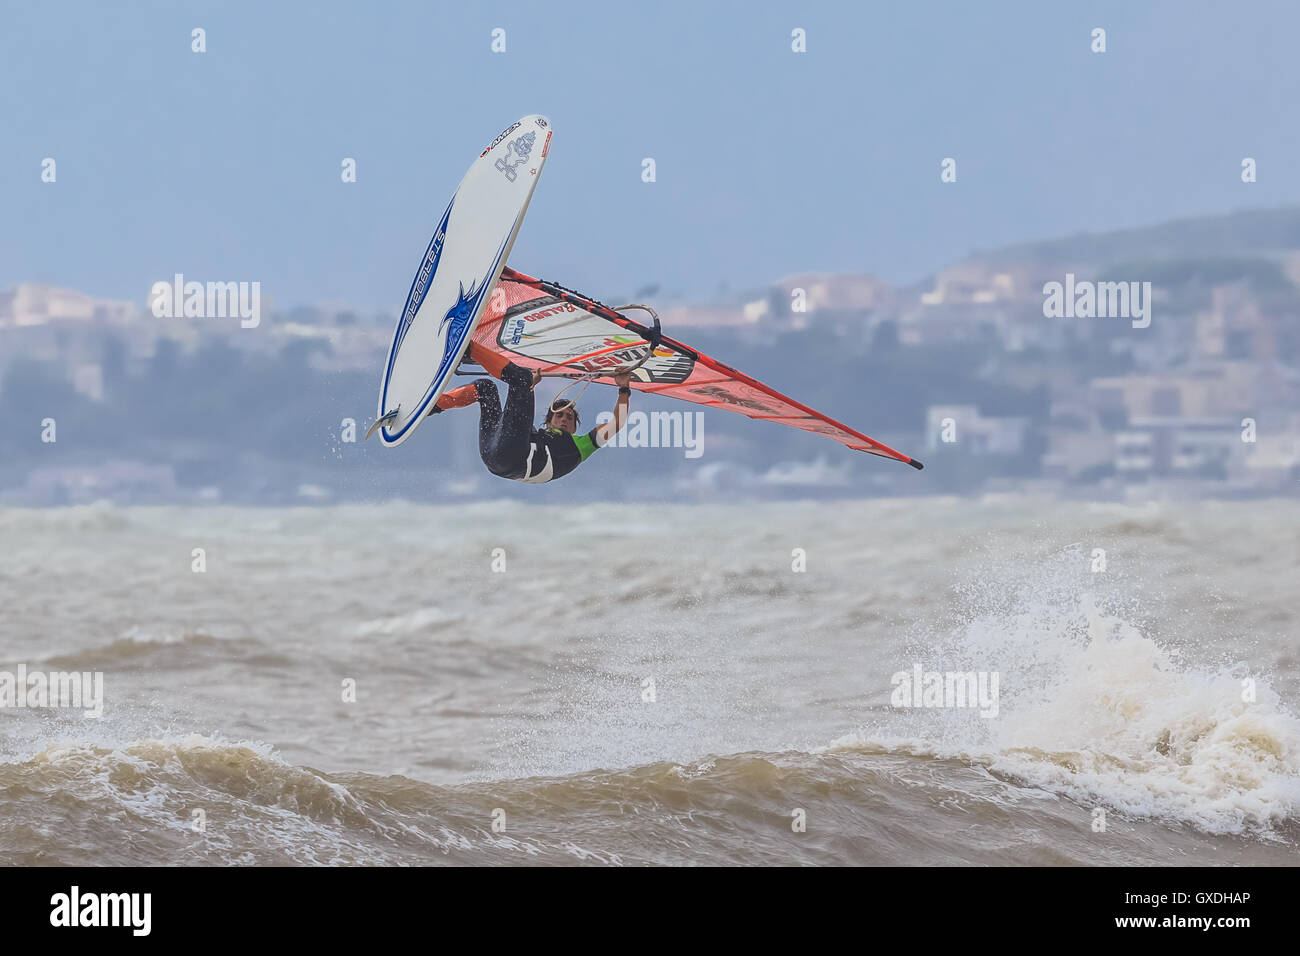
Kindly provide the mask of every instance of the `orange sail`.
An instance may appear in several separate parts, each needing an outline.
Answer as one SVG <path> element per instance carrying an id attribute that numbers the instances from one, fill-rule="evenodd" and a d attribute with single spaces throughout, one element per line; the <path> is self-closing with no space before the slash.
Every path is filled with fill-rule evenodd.
<path id="1" fill-rule="evenodd" d="M 779 423 L 825 436 L 856 450 L 900 461 L 920 470 L 923 464 L 782 394 L 747 375 L 660 333 L 659 328 L 642 325 L 609 307 L 555 283 L 533 278 L 506 267 L 474 332 L 469 356 L 489 370 L 498 369 L 507 361 L 553 375 L 588 378 L 613 385 L 612 372 L 633 366 L 631 386 L 635 389 Z"/>

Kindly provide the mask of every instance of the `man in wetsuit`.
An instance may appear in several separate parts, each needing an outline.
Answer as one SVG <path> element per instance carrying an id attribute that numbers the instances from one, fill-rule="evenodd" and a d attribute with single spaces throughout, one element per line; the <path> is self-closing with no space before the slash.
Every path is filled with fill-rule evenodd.
<path id="1" fill-rule="evenodd" d="M 625 373 L 614 376 L 620 392 L 612 420 L 580 435 L 575 433 L 580 420 L 573 402 L 561 398 L 552 403 L 541 428 L 534 428 L 534 389 L 542 375 L 508 362 L 498 375 L 510 388 L 503 411 L 496 384 L 487 377 L 443 394 L 429 414 L 477 403 L 480 407 L 480 454 L 489 471 L 501 477 L 531 483 L 540 483 L 564 477 L 617 434 L 626 422 L 630 396 L 629 375 Z"/>

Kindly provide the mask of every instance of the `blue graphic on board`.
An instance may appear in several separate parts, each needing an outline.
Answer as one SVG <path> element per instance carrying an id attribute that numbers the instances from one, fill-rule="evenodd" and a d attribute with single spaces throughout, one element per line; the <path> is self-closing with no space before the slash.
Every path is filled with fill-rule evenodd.
<path id="1" fill-rule="evenodd" d="M 459 285 L 459 296 L 457 301 L 442 319 L 439 328 L 439 334 L 450 325 L 445 340 L 445 350 L 435 381 L 440 380 L 452 357 L 456 355 L 470 320 L 477 310 L 478 304 L 486 287 L 485 283 L 472 282 L 468 292 L 461 281 Z"/>

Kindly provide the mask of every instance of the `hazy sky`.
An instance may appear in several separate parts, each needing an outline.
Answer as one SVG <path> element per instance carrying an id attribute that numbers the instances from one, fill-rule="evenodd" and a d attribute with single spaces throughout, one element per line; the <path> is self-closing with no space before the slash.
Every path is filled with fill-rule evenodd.
<path id="1" fill-rule="evenodd" d="M 1300 3 L 1064 2 L 585 2 L 35 3 L 0 0 L 0 288 L 36 280 L 144 302 L 151 283 L 181 271 L 191 280 L 258 280 L 277 306 L 335 300 L 398 309 L 440 213 L 469 164 L 501 129 L 530 111 L 548 114 L 556 131 L 551 154 L 510 264 L 605 297 L 653 282 L 693 296 L 753 285 L 804 270 L 858 271 L 909 282 L 970 252 L 1024 239 L 1146 224 L 1181 216 L 1300 202 L 1300 70 L 1295 52 Z M 1239 181 L 1243 156 L 1258 160 L 1259 183 Z M 940 160 L 957 159 L 958 183 L 939 182 Z M 342 158 L 357 159 L 359 182 L 340 183 Z M 1090 31 L 1106 27 L 1108 53 L 1090 52 Z M 207 53 L 190 52 L 193 27 L 207 29 Z M 44 157 L 57 160 L 57 184 L 39 181 Z M 506 54 L 489 50 L 494 27 L 506 29 Z M 657 162 L 657 183 L 641 182 L 642 158 Z M 795 26 L 807 31 L 807 53 L 790 51 Z"/>

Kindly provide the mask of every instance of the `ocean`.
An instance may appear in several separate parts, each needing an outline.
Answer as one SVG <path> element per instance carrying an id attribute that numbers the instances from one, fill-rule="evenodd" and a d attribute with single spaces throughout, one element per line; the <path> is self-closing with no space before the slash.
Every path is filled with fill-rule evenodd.
<path id="1" fill-rule="evenodd" d="M 17 706 L 18 685 L 0 713 L 0 861 L 52 865 L 1296 865 L 1300 840 L 1300 532 L 1300 504 L 1293 501 L 1119 505 L 991 497 L 717 505 L 540 506 L 511 500 L 440 506 L 394 503 L 293 509 L 86 506 L 60 509 L 0 509 L 0 674 L 102 674 L 101 716 L 85 716 L 89 706 Z"/>

